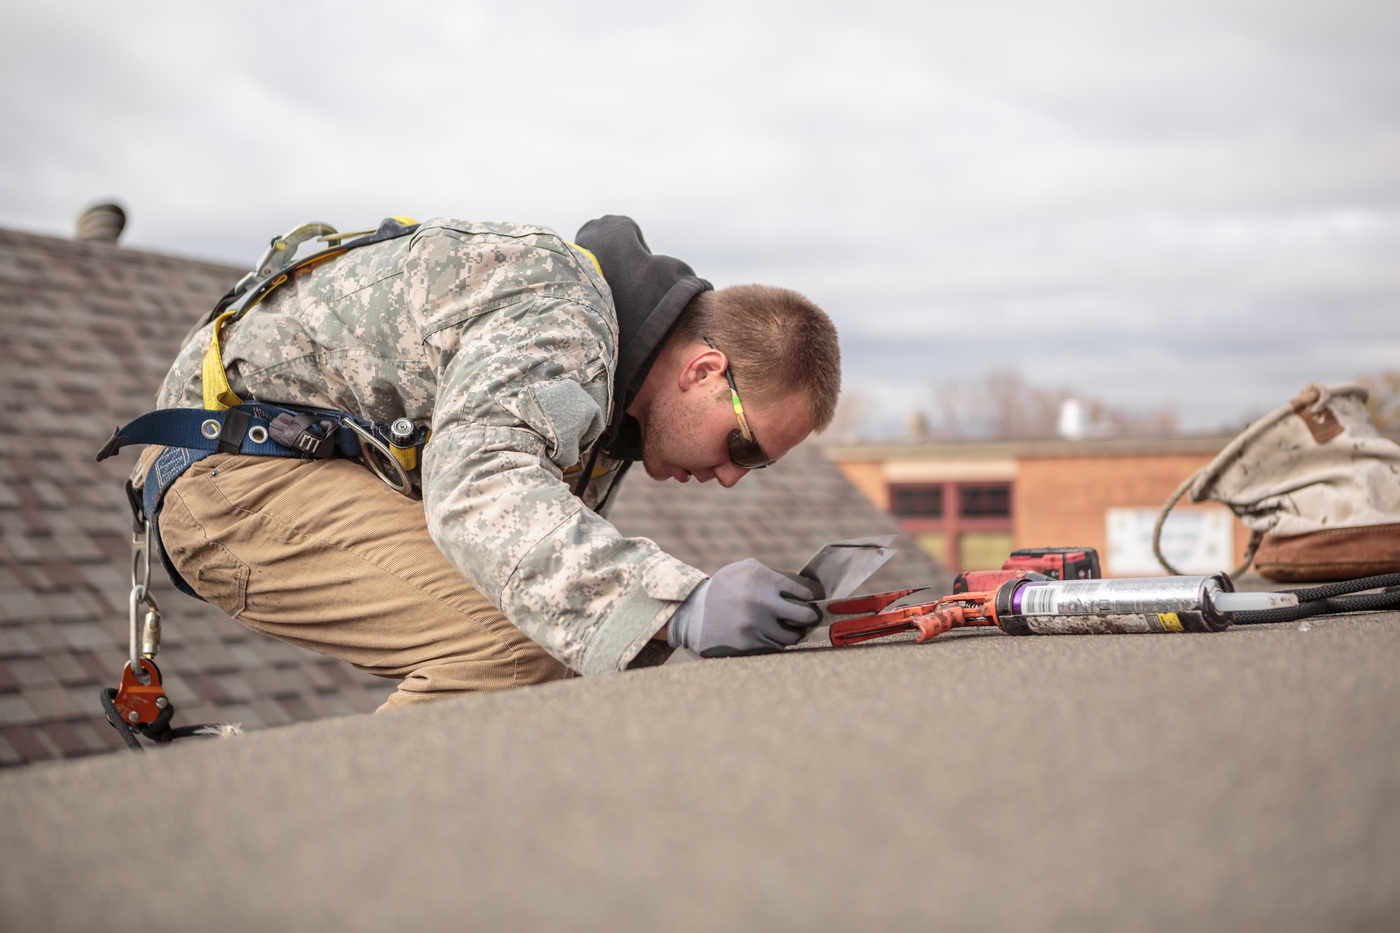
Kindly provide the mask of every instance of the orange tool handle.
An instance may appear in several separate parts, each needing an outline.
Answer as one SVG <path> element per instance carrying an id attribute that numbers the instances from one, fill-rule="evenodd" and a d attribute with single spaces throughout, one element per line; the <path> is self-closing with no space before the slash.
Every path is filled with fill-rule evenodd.
<path id="1" fill-rule="evenodd" d="M 832 624 L 829 635 L 833 646 L 841 647 L 912 630 L 918 630 L 917 642 L 922 643 L 957 627 L 995 625 L 994 592 L 956 594 L 931 602 L 839 621 Z"/>

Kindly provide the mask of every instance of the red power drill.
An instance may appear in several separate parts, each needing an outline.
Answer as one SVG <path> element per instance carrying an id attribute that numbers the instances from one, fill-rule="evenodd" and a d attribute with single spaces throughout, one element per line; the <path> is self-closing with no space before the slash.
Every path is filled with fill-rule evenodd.
<path id="1" fill-rule="evenodd" d="M 1065 547 L 1061 548 L 1030 548 L 1014 550 L 1002 567 L 1002 571 L 1023 570 L 1044 574 L 1048 579 L 1068 580 L 1096 579 L 1102 577 L 1097 549 L 1085 547 Z"/>

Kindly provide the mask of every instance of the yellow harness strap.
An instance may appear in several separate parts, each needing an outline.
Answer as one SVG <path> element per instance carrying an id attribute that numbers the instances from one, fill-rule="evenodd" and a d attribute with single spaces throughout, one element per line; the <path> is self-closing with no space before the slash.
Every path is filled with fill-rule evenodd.
<path id="1" fill-rule="evenodd" d="M 220 338 L 223 326 L 243 309 L 234 308 L 224 312 L 213 322 L 210 342 L 202 361 L 202 380 L 204 408 L 208 410 L 226 410 L 240 404 L 242 400 L 232 389 L 228 380 L 222 357 Z"/>
<path id="2" fill-rule="evenodd" d="M 242 399 L 233 391 L 228 380 L 221 349 L 221 333 L 224 326 L 259 303 L 269 294 L 288 280 L 292 272 L 304 270 L 343 253 L 344 249 L 335 249 L 313 256 L 284 273 L 268 284 L 254 300 L 239 308 L 230 308 L 214 320 L 209 345 L 202 360 L 202 382 L 204 406 L 207 410 L 226 410 L 242 403 Z"/>
<path id="3" fill-rule="evenodd" d="M 284 272 L 275 279 L 257 287 L 258 293 L 253 299 L 241 307 L 227 310 L 214 320 L 209 345 L 202 360 L 202 382 L 204 407 L 208 410 L 226 410 L 238 405 L 243 401 L 232 389 L 228 380 L 221 349 L 221 333 L 224 326 L 262 301 L 266 296 L 286 282 L 292 274 L 309 269 L 346 252 L 348 248 L 340 245 L 345 239 L 375 233 L 374 229 L 323 236 L 318 239 L 332 242 L 331 247 L 289 265 Z M 391 219 L 406 227 L 416 223 L 412 217 L 396 216 Z M 279 249 L 285 249 L 287 244 L 273 240 Z"/>
<path id="4" fill-rule="evenodd" d="M 209 345 L 202 360 L 202 379 L 204 407 L 208 410 L 226 410 L 238 405 L 244 401 L 231 389 L 222 356 L 221 333 L 225 325 L 254 306 L 288 279 L 290 274 L 306 269 L 339 255 L 346 250 L 333 247 L 292 266 L 283 274 L 263 288 L 255 300 L 240 308 L 230 308 L 213 321 Z M 587 256 L 601 277 L 603 274 L 600 264 L 592 252 L 576 244 L 569 244 Z M 414 223 L 410 217 L 394 217 L 393 219 L 406 225 Z M 354 236 L 358 234 L 342 234 L 341 236 Z"/>
<path id="5" fill-rule="evenodd" d="M 582 247 L 575 243 L 570 242 L 568 244 L 588 257 L 597 271 L 600 277 L 604 277 L 600 264 L 592 252 L 587 249 Z"/>
<path id="6" fill-rule="evenodd" d="M 571 481 L 575 480 L 583 471 L 584 465 L 581 461 L 566 469 L 562 473 L 563 477 Z M 595 479 L 612 472 L 616 469 L 616 465 L 610 465 L 608 466 L 594 467 L 590 475 Z"/>

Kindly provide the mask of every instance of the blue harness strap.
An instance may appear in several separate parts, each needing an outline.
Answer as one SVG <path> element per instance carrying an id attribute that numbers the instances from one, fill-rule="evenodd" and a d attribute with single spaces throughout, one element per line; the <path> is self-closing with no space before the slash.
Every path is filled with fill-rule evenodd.
<path id="1" fill-rule="evenodd" d="M 394 470 L 393 450 L 385 445 L 376 423 L 341 412 L 249 402 L 224 410 L 190 409 L 164 409 L 147 413 L 118 428 L 96 457 L 100 461 L 114 455 L 129 444 L 165 446 L 149 467 L 141 493 L 141 508 L 151 526 L 154 550 L 176 589 L 202 600 L 173 567 L 161 541 L 158 523 L 166 491 L 192 465 L 216 453 L 320 459 L 335 457 L 362 458 L 387 483 L 405 494 L 413 495 L 408 472 Z M 420 431 L 415 441 L 420 445 L 425 435 Z M 379 449 L 377 461 L 372 451 Z M 395 472 L 400 482 L 393 482 Z"/>
<path id="2" fill-rule="evenodd" d="M 116 429 L 95 458 L 102 462 L 130 444 L 165 446 L 148 469 L 138 504 L 153 533 L 154 548 L 176 588 L 200 599 L 172 567 L 160 539 L 158 520 L 166 490 L 193 464 L 215 453 L 321 459 L 344 457 L 359 459 L 392 488 L 413 499 L 418 495 L 416 472 L 420 451 L 430 432 L 404 419 L 383 425 L 342 412 L 242 401 L 230 389 L 219 351 L 219 327 L 216 323 L 210 347 L 224 394 L 214 393 L 216 402 L 210 400 L 208 355 L 205 362 L 206 409 L 165 409 L 149 412 Z M 284 237 L 275 238 L 255 270 L 239 281 L 219 302 L 203 323 L 225 316 L 237 318 L 299 272 L 360 247 L 413 234 L 420 226 L 408 218 L 387 218 L 375 230 L 320 238 L 332 246 L 296 262 L 289 262 L 300 243 L 320 232 L 336 233 L 335 228 L 320 224 L 303 225 Z M 139 507 L 133 490 L 133 509 Z"/>
<path id="3" fill-rule="evenodd" d="M 180 591 L 204 602 L 204 598 L 194 591 L 173 566 L 165 550 L 159 530 L 159 518 L 163 505 L 163 498 L 169 487 L 193 464 L 211 455 L 213 451 L 191 449 L 173 446 L 165 449 L 152 463 L 148 470 L 141 492 L 143 510 L 152 531 L 151 539 L 154 552 L 173 585 Z"/>
<path id="4" fill-rule="evenodd" d="M 203 409 L 162 409 L 145 414 L 117 429 L 97 456 L 98 461 L 104 460 L 130 444 L 156 444 L 212 453 L 238 453 L 271 456 L 309 456 L 306 450 L 281 443 L 273 438 L 273 424 L 279 415 L 297 416 L 307 413 L 317 420 L 330 422 L 334 427 L 329 438 L 340 456 L 358 456 L 361 451 L 359 435 L 344 423 L 350 420 L 373 432 L 373 423 L 343 413 L 280 406 L 249 402 L 230 409 L 218 411 Z"/>

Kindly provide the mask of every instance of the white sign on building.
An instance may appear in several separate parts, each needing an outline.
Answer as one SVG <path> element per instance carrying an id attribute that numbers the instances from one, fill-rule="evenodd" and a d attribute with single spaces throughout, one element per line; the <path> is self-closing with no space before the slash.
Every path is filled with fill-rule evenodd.
<path id="1" fill-rule="evenodd" d="M 1176 509 L 1169 515 L 1162 532 L 1162 551 L 1177 569 L 1186 574 L 1206 574 L 1233 570 L 1233 515 L 1224 508 Z M 1106 513 L 1106 525 L 1108 549 L 1105 572 L 1114 576 L 1149 576 L 1167 574 L 1153 554 L 1152 535 L 1159 511 L 1154 509 L 1111 508 Z"/>

